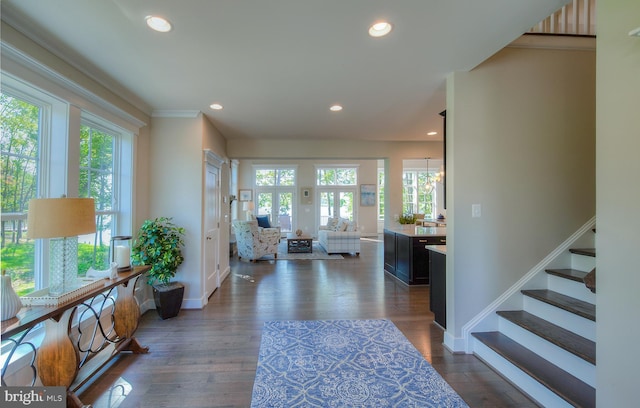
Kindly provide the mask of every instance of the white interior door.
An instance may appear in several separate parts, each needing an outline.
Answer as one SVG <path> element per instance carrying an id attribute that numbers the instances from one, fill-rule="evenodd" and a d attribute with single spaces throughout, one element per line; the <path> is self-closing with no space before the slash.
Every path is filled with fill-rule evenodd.
<path id="1" fill-rule="evenodd" d="M 205 243 L 204 247 L 205 255 L 204 269 L 205 291 L 205 299 L 208 299 L 220 285 L 219 256 L 219 238 L 220 234 L 219 213 L 220 215 L 219 206 L 220 195 L 219 186 L 219 169 L 210 164 L 206 164 L 205 219 Z"/>

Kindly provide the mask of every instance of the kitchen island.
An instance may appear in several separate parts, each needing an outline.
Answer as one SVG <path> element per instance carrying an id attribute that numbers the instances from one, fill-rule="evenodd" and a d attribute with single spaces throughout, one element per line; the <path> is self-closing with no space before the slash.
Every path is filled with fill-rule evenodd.
<path id="1" fill-rule="evenodd" d="M 446 329 L 446 245 L 429 245 L 426 247 L 430 254 L 429 258 L 430 264 L 430 309 L 434 315 L 434 321 L 444 329 Z"/>
<path id="2" fill-rule="evenodd" d="M 384 270 L 404 283 L 411 285 L 426 285 L 430 283 L 429 252 L 424 246 L 429 245 L 446 245 L 446 228 L 440 227 L 424 227 L 411 225 L 402 227 L 384 229 Z"/>

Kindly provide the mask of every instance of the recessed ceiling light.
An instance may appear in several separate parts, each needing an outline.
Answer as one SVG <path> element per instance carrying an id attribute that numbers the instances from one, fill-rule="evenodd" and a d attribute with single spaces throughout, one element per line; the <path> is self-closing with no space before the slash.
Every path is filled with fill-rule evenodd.
<path id="1" fill-rule="evenodd" d="M 381 21 L 374 23 L 369 29 L 369 35 L 373 37 L 381 37 L 387 35 L 392 29 L 392 25 L 389 23 L 385 21 Z"/>
<path id="2" fill-rule="evenodd" d="M 344 108 L 340 105 L 336 104 L 337 105 L 332 105 L 329 109 L 334 112 L 337 112 L 342 110 Z"/>
<path id="3" fill-rule="evenodd" d="M 427 135 L 430 136 L 437 135 L 437 132 L 435 131 L 430 131 L 432 132 L 428 132 Z"/>
<path id="4" fill-rule="evenodd" d="M 218 103 L 214 103 L 210 105 L 210 108 L 214 110 L 222 110 L 223 108 L 224 107 L 220 104 Z"/>
<path id="5" fill-rule="evenodd" d="M 157 16 L 150 15 L 145 18 L 147 25 L 152 29 L 159 32 L 167 32 L 171 30 L 172 26 L 170 22 L 164 18 Z"/>

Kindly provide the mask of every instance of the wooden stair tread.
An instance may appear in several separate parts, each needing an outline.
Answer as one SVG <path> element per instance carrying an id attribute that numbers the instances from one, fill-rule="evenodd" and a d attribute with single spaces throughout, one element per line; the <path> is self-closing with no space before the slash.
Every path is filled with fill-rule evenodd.
<path id="1" fill-rule="evenodd" d="M 572 253 L 586 256 L 595 257 L 596 253 L 595 248 L 571 248 L 569 251 Z"/>
<path id="2" fill-rule="evenodd" d="M 596 317 L 595 314 L 595 305 L 587 302 L 546 289 L 542 289 L 540 290 L 522 290 L 521 292 L 525 295 L 560 308 L 595 322 Z"/>
<path id="3" fill-rule="evenodd" d="M 473 336 L 500 355 L 574 406 L 583 407 L 595 407 L 595 389 L 582 381 L 556 366 L 499 332 L 472 333 Z"/>
<path id="4" fill-rule="evenodd" d="M 594 365 L 596 364 L 596 344 L 592 341 L 525 311 L 521 310 L 515 311 L 497 311 L 498 315 L 519 326 L 546 340 Z"/>
<path id="5" fill-rule="evenodd" d="M 584 278 L 588 272 L 578 270 L 574 269 L 546 269 L 546 272 L 549 274 L 578 282 L 584 283 Z"/>

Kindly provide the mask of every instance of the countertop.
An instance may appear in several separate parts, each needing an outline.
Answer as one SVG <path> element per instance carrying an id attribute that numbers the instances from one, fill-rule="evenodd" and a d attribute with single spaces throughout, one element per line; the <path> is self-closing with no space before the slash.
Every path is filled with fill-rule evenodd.
<path id="1" fill-rule="evenodd" d="M 446 255 L 446 245 L 426 245 L 425 248 L 431 251 L 436 252 L 441 254 Z"/>
<path id="2" fill-rule="evenodd" d="M 384 228 L 387 230 L 399 234 L 411 237 L 418 237 L 441 236 L 446 236 L 446 227 L 425 227 L 410 225 L 412 226 Z"/>

